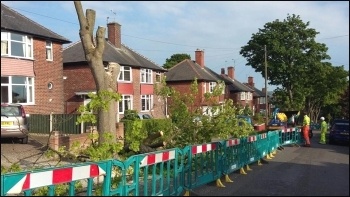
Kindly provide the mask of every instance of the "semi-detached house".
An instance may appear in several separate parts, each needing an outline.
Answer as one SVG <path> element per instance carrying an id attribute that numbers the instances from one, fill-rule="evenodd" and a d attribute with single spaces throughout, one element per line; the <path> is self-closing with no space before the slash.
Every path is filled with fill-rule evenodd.
<path id="1" fill-rule="evenodd" d="M 63 45 L 71 42 L 62 36 L 46 28 L 24 16 L 5 5 L 1 3 L 1 103 L 19 103 L 23 105 L 27 113 L 32 114 L 64 113 L 63 80 L 63 74 L 62 53 Z"/>
<path id="2" fill-rule="evenodd" d="M 117 79 L 116 91 L 122 95 L 122 100 L 116 105 L 117 111 L 116 118 L 123 118 L 125 110 L 135 110 L 141 114 L 148 114 L 156 118 L 165 118 L 165 102 L 156 95 L 154 87 L 155 84 L 160 84 L 166 70 L 150 60 L 125 45 L 121 43 L 121 25 L 115 22 L 107 23 L 108 33 L 108 37 L 105 43 L 105 48 L 103 54 L 103 61 L 106 66 L 110 62 L 114 62 L 120 64 L 120 73 Z M 86 61 L 81 41 L 78 41 L 64 49 L 63 56 L 65 87 L 64 91 L 65 109 L 65 113 L 76 113 L 80 105 L 90 103 L 89 93 L 96 93 L 96 85 L 91 71 Z"/>

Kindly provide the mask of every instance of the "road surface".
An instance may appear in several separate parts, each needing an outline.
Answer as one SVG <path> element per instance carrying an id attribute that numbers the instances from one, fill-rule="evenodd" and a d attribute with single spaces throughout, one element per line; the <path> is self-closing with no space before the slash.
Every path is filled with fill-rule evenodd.
<path id="1" fill-rule="evenodd" d="M 237 172 L 232 172 L 229 176 L 233 183 L 226 183 L 222 177 L 221 181 L 227 187 L 223 188 L 216 187 L 215 183 L 210 183 L 194 189 L 190 194 L 192 196 L 198 195 L 199 196 L 349 196 L 349 145 L 324 145 L 318 144 L 320 136 L 320 132 L 316 130 L 314 136 L 311 140 L 312 147 L 301 147 L 285 146 L 284 150 L 278 152 L 272 160 L 265 160 L 269 162 L 260 166 L 254 164 L 250 165 L 251 171 L 246 171 L 248 175 L 242 175 Z"/>

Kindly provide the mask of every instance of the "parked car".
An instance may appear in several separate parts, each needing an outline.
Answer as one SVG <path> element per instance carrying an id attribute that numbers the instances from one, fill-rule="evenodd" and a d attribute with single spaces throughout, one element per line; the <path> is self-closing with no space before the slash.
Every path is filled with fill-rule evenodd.
<path id="1" fill-rule="evenodd" d="M 350 144 L 349 137 L 349 122 L 335 122 L 331 127 L 329 131 L 329 144 L 343 143 Z"/>
<path id="2" fill-rule="evenodd" d="M 349 123 L 349 120 L 347 119 L 342 119 L 339 118 L 335 119 L 332 121 L 331 122 L 329 125 L 330 125 L 330 129 L 335 123 Z"/>
<path id="3" fill-rule="evenodd" d="M 24 144 L 28 143 L 28 123 L 26 114 L 24 109 L 22 105 L 18 104 L 1 104 L 1 138 L 17 138 L 22 140 L 20 141 Z"/>
<path id="4" fill-rule="evenodd" d="M 139 119 L 142 119 L 140 120 L 145 119 L 152 119 L 152 116 L 148 114 L 141 114 L 139 113 L 138 115 Z"/>

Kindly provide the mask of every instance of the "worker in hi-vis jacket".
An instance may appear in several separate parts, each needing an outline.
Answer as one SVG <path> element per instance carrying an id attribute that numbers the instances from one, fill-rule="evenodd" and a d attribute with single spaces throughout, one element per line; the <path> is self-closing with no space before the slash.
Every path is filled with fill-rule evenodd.
<path id="1" fill-rule="evenodd" d="M 310 118 L 306 115 L 308 114 L 305 114 L 303 120 L 303 134 L 305 142 L 304 146 L 306 147 L 310 147 L 311 146 L 309 137 L 310 127 Z"/>

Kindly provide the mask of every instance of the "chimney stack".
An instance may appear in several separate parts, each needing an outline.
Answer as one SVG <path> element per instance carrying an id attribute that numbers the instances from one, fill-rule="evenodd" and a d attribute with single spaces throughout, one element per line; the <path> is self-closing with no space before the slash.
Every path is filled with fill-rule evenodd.
<path id="1" fill-rule="evenodd" d="M 248 78 L 248 85 L 252 87 L 255 87 L 254 80 L 253 82 L 253 78 L 254 77 L 250 76 Z"/>
<path id="2" fill-rule="evenodd" d="M 234 67 L 230 66 L 229 68 L 228 66 L 228 77 L 232 79 L 234 79 Z"/>
<path id="3" fill-rule="evenodd" d="M 223 68 L 221 68 L 221 74 L 224 75 L 225 73 L 225 69 Z"/>
<path id="4" fill-rule="evenodd" d="M 108 40 L 117 48 L 121 48 L 121 25 L 115 22 L 112 22 L 107 24 L 108 28 Z"/>
<path id="5" fill-rule="evenodd" d="M 202 50 L 197 49 L 195 52 L 195 62 L 201 66 L 201 68 L 204 68 L 204 51 Z"/>

